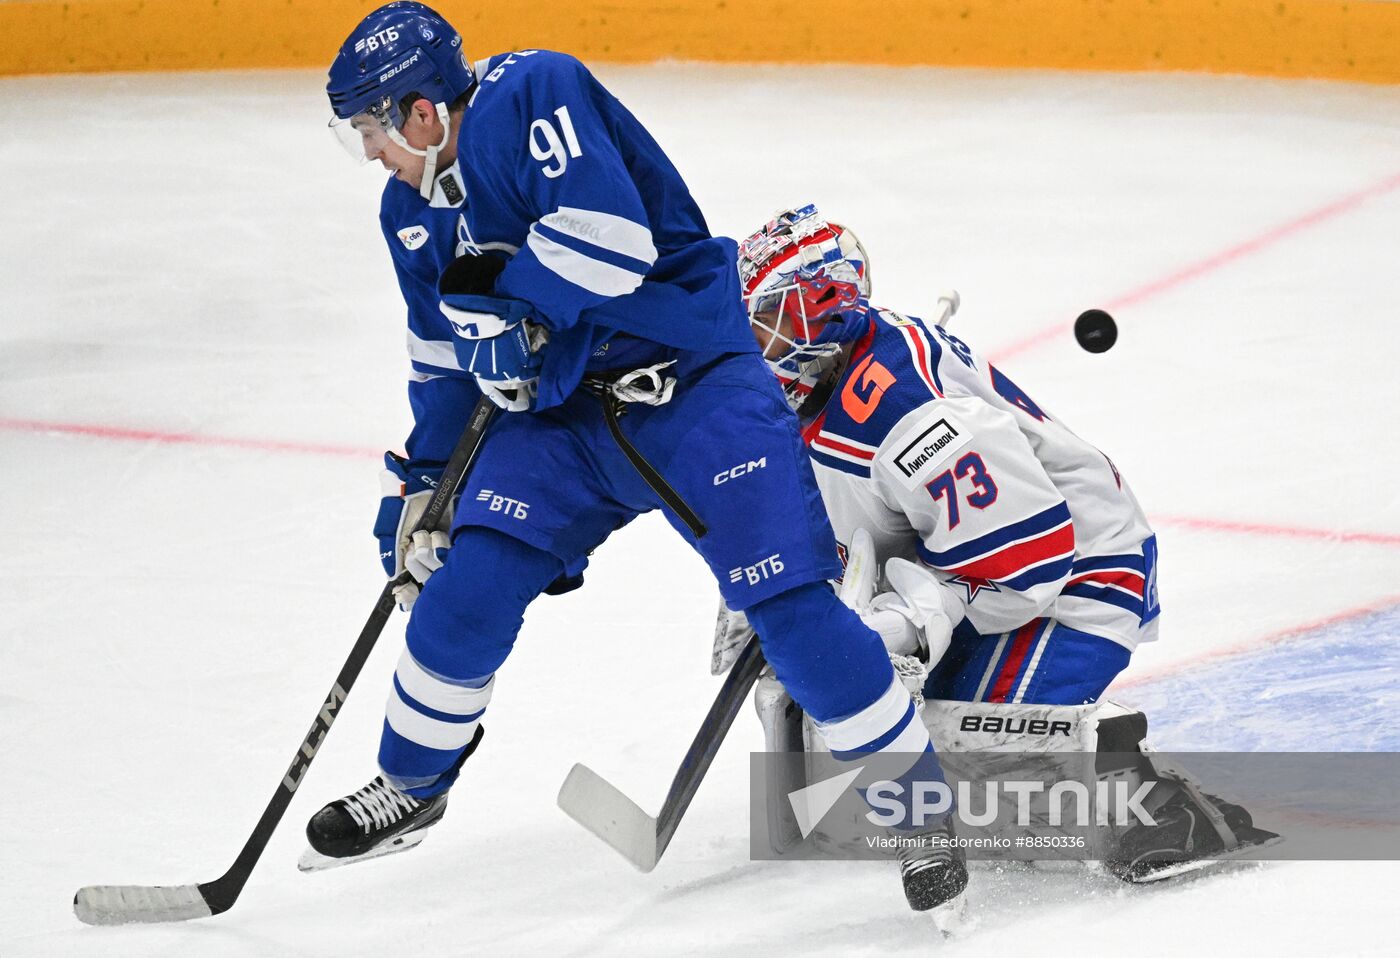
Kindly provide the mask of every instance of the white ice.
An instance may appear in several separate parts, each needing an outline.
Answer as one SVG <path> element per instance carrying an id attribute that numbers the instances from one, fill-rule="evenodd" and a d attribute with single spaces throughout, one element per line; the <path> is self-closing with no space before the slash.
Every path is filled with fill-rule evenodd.
<path id="1" fill-rule="evenodd" d="M 350 165 L 331 138 L 315 73 L 16 78 L 0 81 L 11 116 L 0 139 L 0 659 L 0 956 L 809 954 L 1394 954 L 1395 863 L 1280 863 L 1164 888 L 1126 889 L 1105 879 L 977 869 L 969 896 L 979 927 L 949 943 L 905 908 L 894 871 L 879 863 L 750 863 L 747 851 L 747 751 L 762 747 L 757 723 L 745 713 L 659 869 L 640 876 L 553 806 L 569 764 L 583 759 L 653 810 L 717 684 L 707 672 L 714 589 L 702 564 L 654 517 L 622 532 L 597 553 L 584 591 L 537 604 L 499 681 L 484 746 L 454 794 L 448 817 L 414 852 L 310 877 L 293 868 L 314 808 L 368 780 L 402 620 L 391 625 L 242 899 L 228 915 L 182 926 L 93 929 L 73 919 L 70 897 L 81 884 L 206 882 L 223 872 L 261 811 L 381 586 L 369 528 L 377 501 L 376 450 L 400 445 L 407 426 L 401 305 L 375 220 L 379 176 Z M 871 252 L 878 301 L 908 313 L 932 312 L 938 289 L 958 287 L 965 305 L 953 328 L 991 356 L 1199 262 L 1214 264 L 1116 310 L 1122 337 L 1113 352 L 1090 357 L 1064 333 L 1005 360 L 1020 385 L 1112 455 L 1160 526 L 1163 640 L 1136 657 L 1121 698 L 1140 692 L 1183 748 L 1204 728 L 1217 748 L 1258 706 L 1245 655 L 1236 693 L 1192 698 L 1188 723 L 1153 676 L 1201 674 L 1203 657 L 1358 608 L 1400 602 L 1396 318 L 1400 313 L 1400 190 L 1395 182 L 1231 258 L 1210 258 L 1400 174 L 1400 88 L 1204 77 L 671 65 L 598 70 L 676 159 L 717 232 L 743 236 L 779 207 L 811 201 L 857 229 Z M 1357 686 L 1369 711 L 1395 714 L 1396 673 L 1362 667 L 1310 690 L 1327 748 L 1372 747 L 1374 736 L 1346 737 Z M 337 445 L 340 455 L 35 431 L 32 423 Z M 1381 535 L 1367 542 L 1211 527 L 1219 522 Z M 1308 722 L 1292 722 L 1277 747 L 1307 749 Z"/>

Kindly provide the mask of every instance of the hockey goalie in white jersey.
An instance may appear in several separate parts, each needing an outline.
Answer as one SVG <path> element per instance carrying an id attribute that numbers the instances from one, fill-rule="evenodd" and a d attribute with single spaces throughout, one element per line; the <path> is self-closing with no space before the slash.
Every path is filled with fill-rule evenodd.
<path id="1" fill-rule="evenodd" d="M 1140 714 L 1098 700 L 1139 644 L 1157 638 L 1156 538 L 1140 506 L 1114 463 L 941 325 L 870 305 L 870 264 L 852 231 L 826 221 L 810 206 L 781 213 L 740 247 L 740 271 L 754 331 L 800 420 L 823 498 L 851 575 L 858 563 L 874 588 L 842 588 L 927 699 L 926 720 L 939 751 L 1084 749 L 1136 754 L 1147 724 Z M 1144 758 L 1136 772 L 1172 782 L 1152 833 L 1127 834 L 1110 856 L 1110 867 L 1126 881 L 1156 880 L 1276 837 L 1254 828 L 1245 810 L 1202 794 L 1191 781 L 1167 775 Z M 1018 734 L 1046 716 L 1072 721 L 1072 743 Z M 774 679 L 757 698 L 772 747 L 792 747 L 775 727 Z M 722 615 L 717 650 L 735 629 Z M 956 293 L 944 305 L 956 309 Z"/>

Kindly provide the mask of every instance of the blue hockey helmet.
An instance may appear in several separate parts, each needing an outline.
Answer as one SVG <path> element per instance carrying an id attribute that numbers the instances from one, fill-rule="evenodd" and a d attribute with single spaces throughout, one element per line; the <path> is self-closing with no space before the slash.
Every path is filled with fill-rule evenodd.
<path id="1" fill-rule="evenodd" d="M 470 88 L 474 80 L 473 70 L 464 53 L 460 34 L 440 15 L 422 3 L 396 0 L 373 11 L 350 33 L 329 69 L 327 92 L 335 117 L 344 120 L 375 106 L 387 96 L 393 105 L 413 91 L 435 103 L 449 104 Z"/>
<path id="2" fill-rule="evenodd" d="M 382 136 L 413 152 L 430 158 L 427 180 L 431 180 L 437 151 L 446 145 L 446 133 L 443 142 L 425 151 L 410 148 L 399 132 L 405 120 L 398 107 L 401 100 L 414 93 L 435 104 L 442 124 L 447 127 L 447 106 L 471 88 L 476 77 L 462 47 L 461 35 L 439 14 L 422 3 L 398 0 L 377 8 L 360 22 L 344 42 L 331 66 L 326 89 L 334 115 L 330 125 L 351 156 L 363 162 L 372 156 L 374 141 Z"/>

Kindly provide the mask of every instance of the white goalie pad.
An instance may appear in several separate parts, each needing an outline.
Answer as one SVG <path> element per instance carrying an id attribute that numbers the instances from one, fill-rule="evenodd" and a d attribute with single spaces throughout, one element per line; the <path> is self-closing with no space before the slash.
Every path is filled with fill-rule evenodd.
<path id="1" fill-rule="evenodd" d="M 1145 766 L 1141 749 L 1147 726 L 1144 714 L 1111 702 L 1074 706 L 1058 706 L 926 700 L 921 713 L 946 773 L 959 779 L 959 758 L 967 753 L 1005 753 L 1012 764 L 997 770 L 1000 775 L 1012 775 L 1022 768 L 1029 777 L 1045 773 L 1035 754 L 1080 754 L 1085 758 L 1080 772 L 1085 783 L 1122 781 L 1130 789 L 1136 788 Z M 755 693 L 755 706 L 763 726 L 767 751 L 794 753 L 794 761 L 780 765 L 782 773 L 769 776 L 767 805 L 770 835 L 779 849 L 797 843 L 801 835 L 785 797 L 811 783 L 809 756 L 828 750 L 818 731 L 770 673 L 761 678 Z"/>
<path id="2" fill-rule="evenodd" d="M 1146 719 L 1141 713 L 1108 701 L 1078 706 L 1065 706 L 970 702 L 930 699 L 925 702 L 923 719 L 938 752 L 972 752 L 995 751 L 1026 752 L 1135 752 L 1146 733 Z"/>

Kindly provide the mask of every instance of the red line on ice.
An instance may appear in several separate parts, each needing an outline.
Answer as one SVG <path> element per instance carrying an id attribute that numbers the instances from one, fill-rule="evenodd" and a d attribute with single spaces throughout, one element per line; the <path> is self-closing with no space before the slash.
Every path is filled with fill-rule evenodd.
<path id="1" fill-rule="evenodd" d="M 1207 256 L 1176 271 L 1142 285 L 1102 304 L 1110 312 L 1141 302 L 1262 250 L 1286 238 L 1352 210 L 1373 199 L 1400 188 L 1400 174 L 1393 174 L 1370 186 L 1313 209 L 1244 241 Z M 990 354 L 990 362 L 997 363 L 1069 334 L 1073 323 L 1066 322 L 1055 324 Z"/>
<path id="2" fill-rule="evenodd" d="M 1324 529 L 1184 516 L 1167 516 L 1153 514 L 1150 521 L 1157 526 L 1173 526 L 1219 532 L 1247 534 L 1276 537 L 1300 538 L 1339 542 L 1352 542 L 1383 545 L 1400 545 L 1400 534 L 1346 531 L 1333 529 Z"/>
<path id="3" fill-rule="evenodd" d="M 351 457 L 380 457 L 383 451 L 362 447 L 301 441 L 235 437 L 87 424 L 0 418 L 0 429 L 14 431 L 69 434 L 111 440 L 226 447 L 264 451 Z"/>
<path id="4" fill-rule="evenodd" d="M 318 443 L 296 440 L 265 439 L 38 420 L 0 418 L 0 430 L 76 435 L 105 440 L 197 445 L 298 454 L 380 459 L 383 451 L 367 447 Z M 1228 533 L 1393 546 L 1400 545 L 1400 534 L 1361 532 L 1233 521 L 1200 517 L 1152 515 L 1153 524 Z"/>

